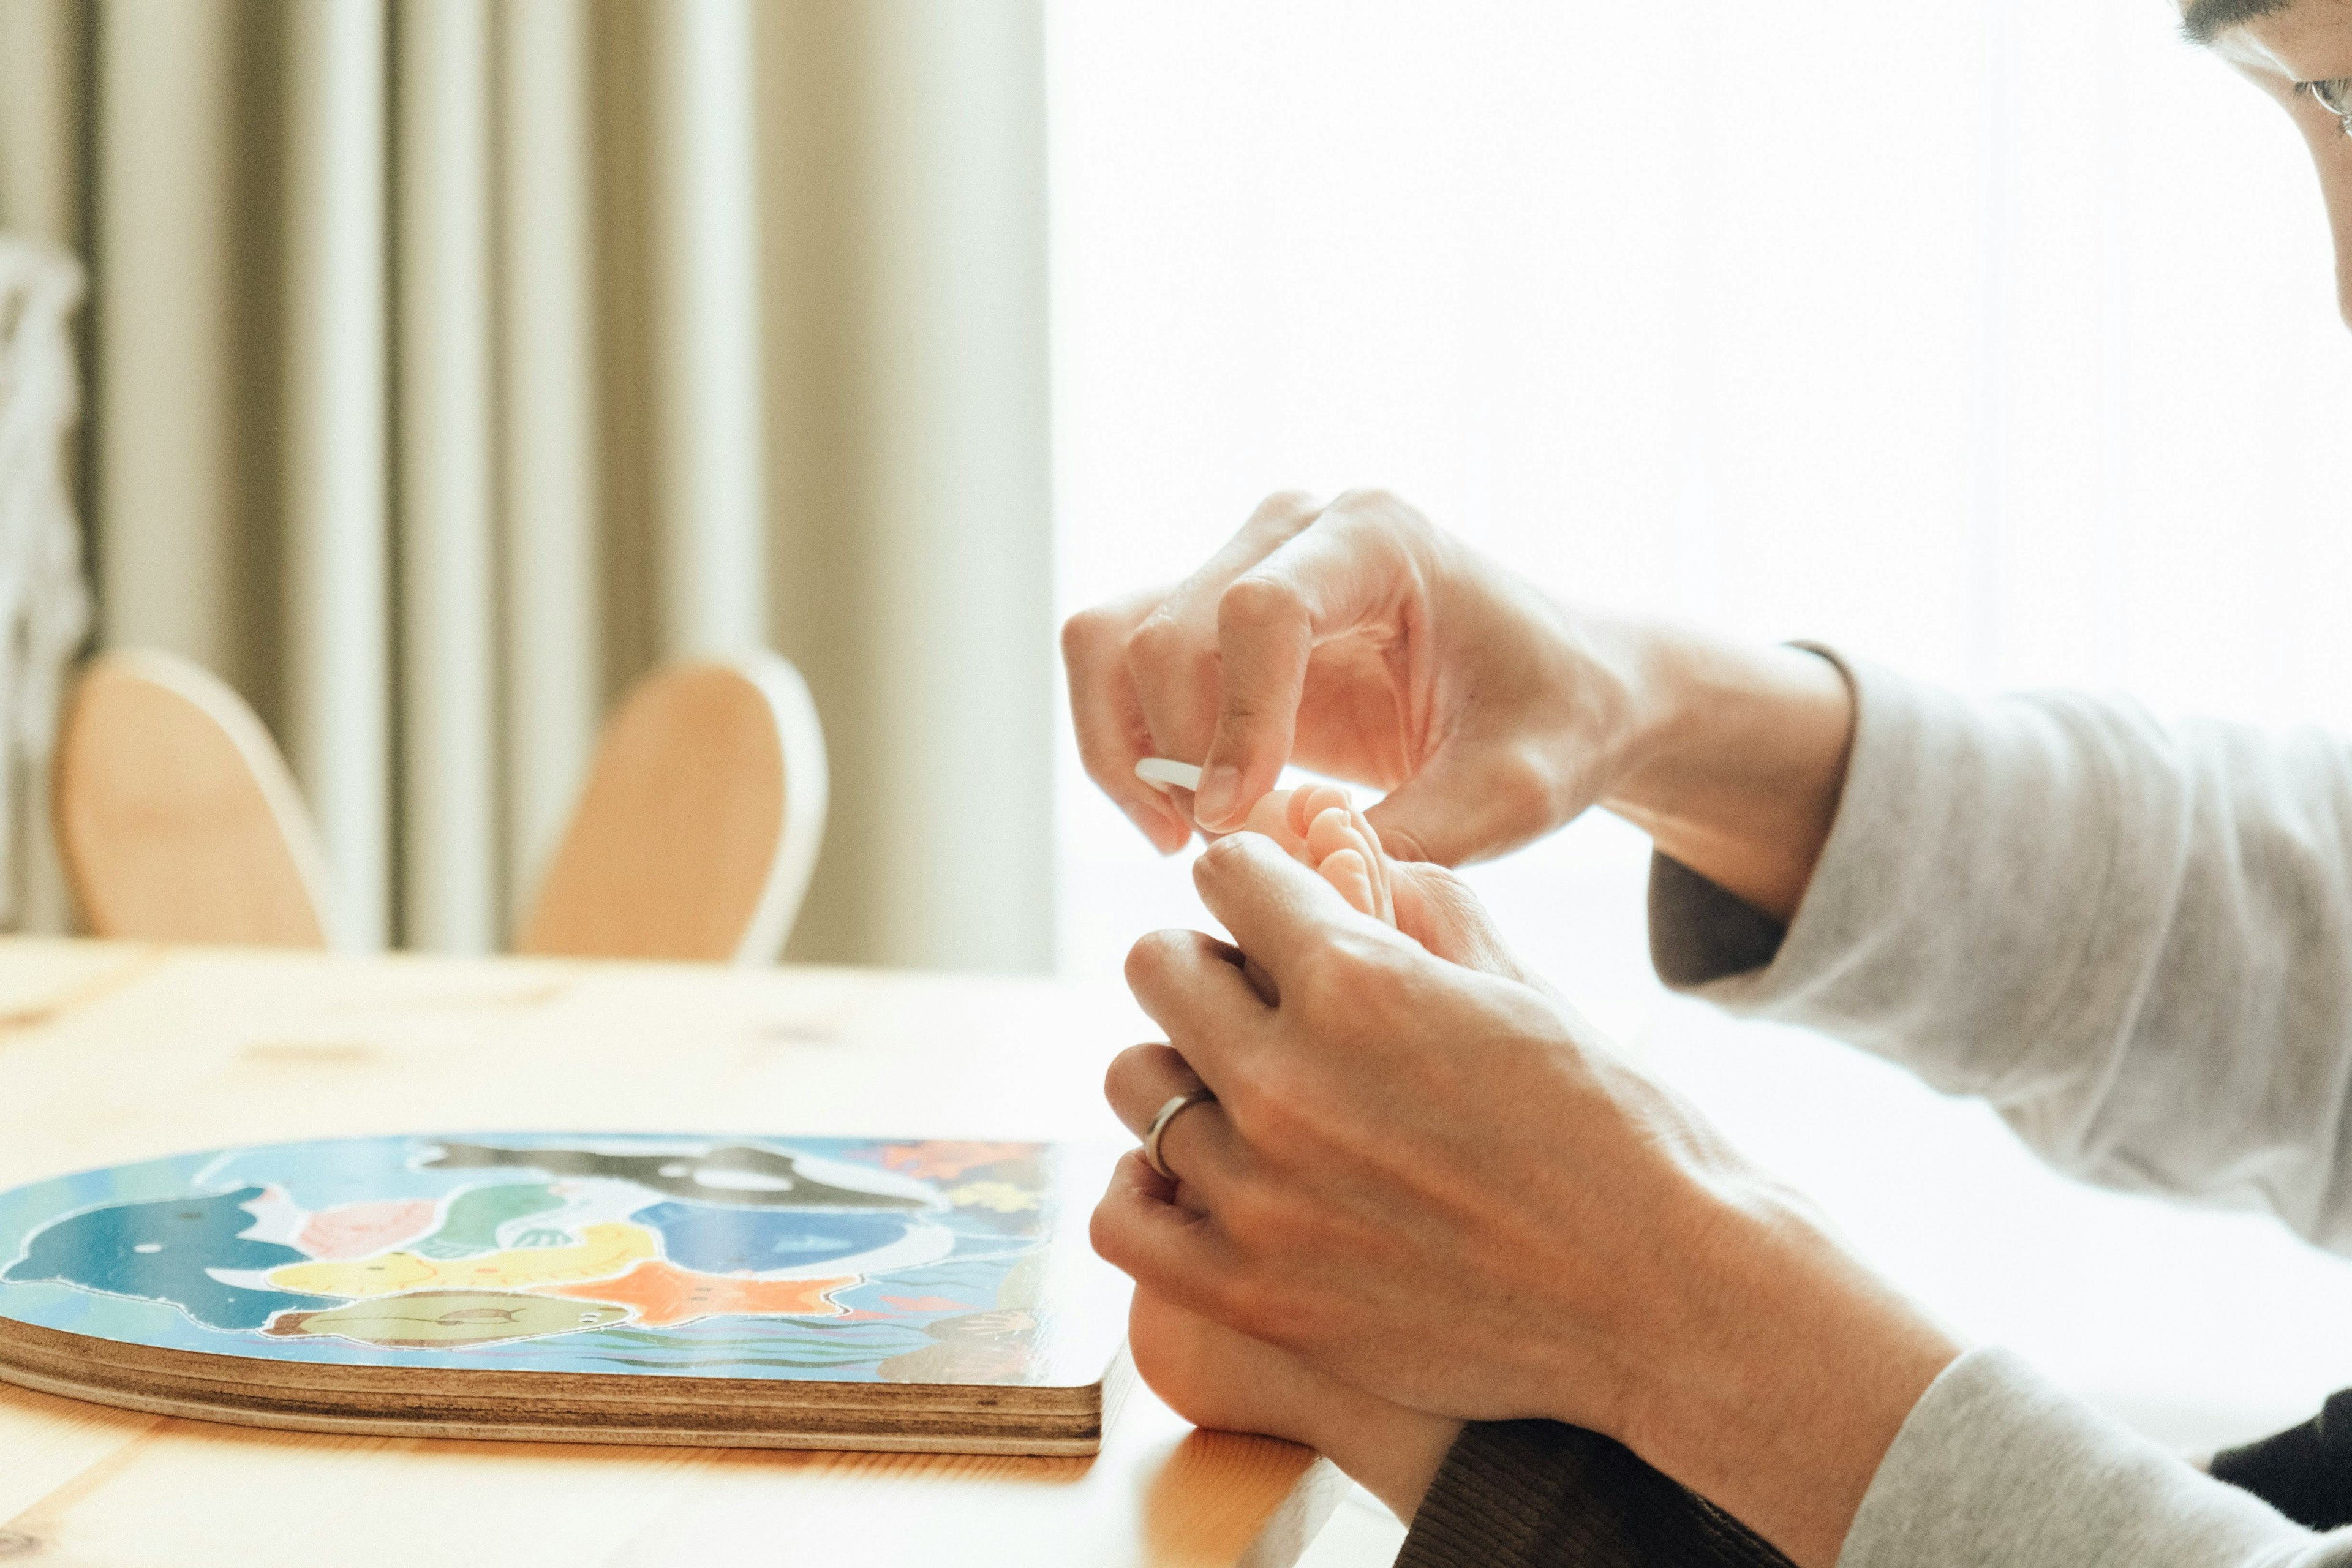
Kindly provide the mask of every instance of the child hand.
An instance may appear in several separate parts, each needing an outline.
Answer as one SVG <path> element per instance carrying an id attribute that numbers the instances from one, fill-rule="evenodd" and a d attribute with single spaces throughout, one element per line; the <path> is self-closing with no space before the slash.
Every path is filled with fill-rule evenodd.
<path id="1" fill-rule="evenodd" d="M 1433 954 L 1453 963 L 1549 989 L 1543 981 L 1516 958 L 1466 883 L 1450 870 L 1427 862 L 1395 861 L 1384 853 L 1377 833 L 1341 787 L 1319 784 L 1267 795 L 1251 809 L 1246 829 L 1265 835 L 1318 874 L 1360 912 L 1396 927 Z"/>
<path id="2" fill-rule="evenodd" d="M 1318 872 L 1361 912 L 1391 925 L 1397 924 L 1388 858 L 1381 852 L 1377 834 L 1343 788 L 1327 784 L 1272 792 L 1259 800 L 1250 812 L 1244 827 L 1276 840 L 1290 855 Z"/>

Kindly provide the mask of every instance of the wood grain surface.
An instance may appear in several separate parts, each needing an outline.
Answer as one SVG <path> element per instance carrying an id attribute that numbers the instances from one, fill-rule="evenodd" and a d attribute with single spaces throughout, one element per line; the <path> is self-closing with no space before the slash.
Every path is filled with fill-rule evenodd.
<path id="1" fill-rule="evenodd" d="M 765 970 L 546 960 L 337 959 L 297 953 L 0 940 L 0 1185 L 173 1152 L 250 1142 L 414 1131 L 610 1129 L 1011 1139 L 1123 1139 L 1098 1096 L 1108 1057 L 1149 1031 L 1123 995 L 1043 983 L 835 970 Z M 265 1431 L 117 1410 L 0 1385 L 0 1561 L 111 1568 L 397 1564 L 1024 1563 L 1282 1566 L 1294 1561 L 1344 1489 L 1337 1472 L 1306 1450 L 1270 1439 L 1192 1431 L 1139 1385 L 1090 1458 L 589 1447 Z"/>

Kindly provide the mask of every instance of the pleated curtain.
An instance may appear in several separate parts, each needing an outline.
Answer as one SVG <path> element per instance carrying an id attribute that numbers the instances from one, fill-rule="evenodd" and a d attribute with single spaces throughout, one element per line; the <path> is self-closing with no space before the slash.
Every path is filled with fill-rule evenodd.
<path id="1" fill-rule="evenodd" d="M 791 957 L 1018 971 L 1051 963 L 1053 692 L 1042 33 L 1037 0 L 0 0 L 0 228 L 71 248 L 89 270 L 77 484 L 104 646 L 162 646 L 199 660 L 237 686 L 281 739 L 331 847 L 343 943 L 494 952 L 528 897 L 581 783 L 601 715 L 625 684 L 662 659 L 764 642 L 799 663 L 819 701 L 834 763 L 832 826 Z"/>

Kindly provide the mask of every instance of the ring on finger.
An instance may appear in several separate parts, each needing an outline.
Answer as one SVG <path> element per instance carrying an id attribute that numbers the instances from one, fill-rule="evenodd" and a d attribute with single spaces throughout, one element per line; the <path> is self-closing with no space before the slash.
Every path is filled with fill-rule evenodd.
<path id="1" fill-rule="evenodd" d="M 1213 1091 L 1204 1087 L 1172 1097 L 1161 1105 L 1151 1120 L 1143 1139 L 1142 1151 L 1147 1163 L 1164 1179 L 1173 1182 L 1181 1179 L 1164 1162 L 1160 1152 L 1161 1142 L 1168 1127 L 1178 1115 L 1192 1106 L 1215 1101 L 1217 1098 Z"/>

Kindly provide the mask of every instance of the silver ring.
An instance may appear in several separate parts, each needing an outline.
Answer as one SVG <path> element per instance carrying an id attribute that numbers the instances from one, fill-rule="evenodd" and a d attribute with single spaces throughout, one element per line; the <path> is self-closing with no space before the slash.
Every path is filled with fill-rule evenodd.
<path id="1" fill-rule="evenodd" d="M 1141 1150 L 1148 1163 L 1165 1179 L 1174 1182 L 1181 1179 L 1163 1162 L 1160 1151 L 1164 1133 L 1171 1122 L 1182 1111 L 1195 1105 L 1215 1101 L 1217 1096 L 1211 1090 L 1204 1087 L 1171 1098 L 1161 1106 L 1154 1116 L 1144 1136 Z"/>

